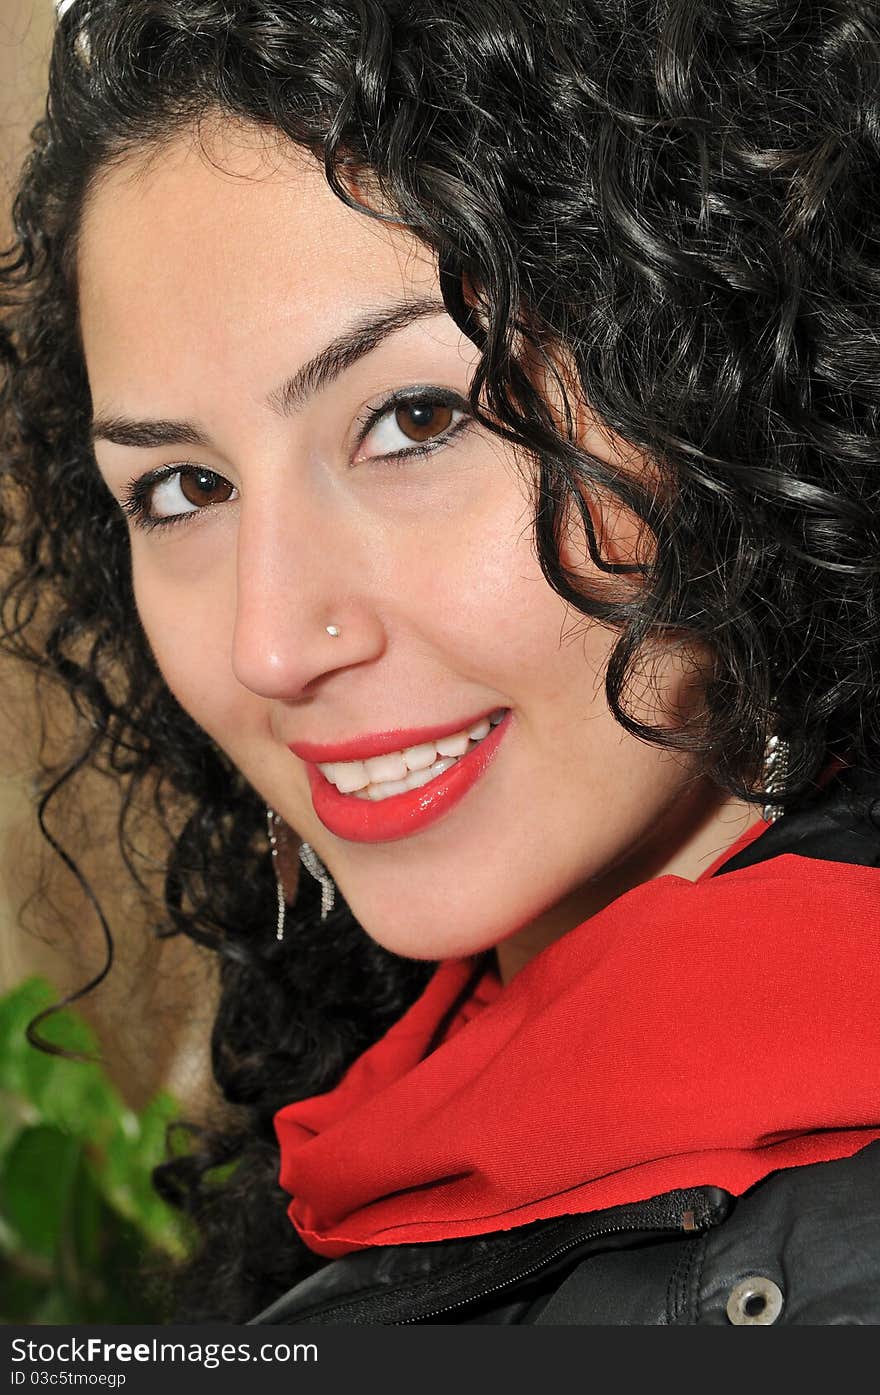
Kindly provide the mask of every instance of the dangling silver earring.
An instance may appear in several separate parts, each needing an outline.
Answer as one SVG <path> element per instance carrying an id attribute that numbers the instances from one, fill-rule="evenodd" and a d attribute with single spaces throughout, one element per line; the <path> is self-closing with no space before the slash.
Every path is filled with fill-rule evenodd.
<path id="1" fill-rule="evenodd" d="M 321 860 L 308 843 L 302 842 L 299 849 L 299 858 L 305 868 L 321 885 L 321 921 L 326 920 L 334 906 L 336 888 L 332 877 Z"/>
<path id="2" fill-rule="evenodd" d="M 272 866 L 276 884 L 277 909 L 276 932 L 276 939 L 280 942 L 284 937 L 286 910 L 286 903 L 284 890 L 278 867 L 277 814 L 267 806 L 267 828 L 272 860 Z"/>
<path id="3" fill-rule="evenodd" d="M 770 797 L 763 807 L 761 816 L 769 823 L 773 823 L 785 813 L 784 806 L 774 802 L 773 796 L 778 794 L 785 786 L 788 771 L 790 752 L 789 743 L 779 735 L 774 734 L 769 737 L 765 748 L 762 778 L 763 787 Z"/>

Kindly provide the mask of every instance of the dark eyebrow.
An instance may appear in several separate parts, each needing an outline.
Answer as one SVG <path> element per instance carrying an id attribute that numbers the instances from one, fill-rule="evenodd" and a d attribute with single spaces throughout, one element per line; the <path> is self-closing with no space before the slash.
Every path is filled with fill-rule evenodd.
<path id="1" fill-rule="evenodd" d="M 93 442 L 100 439 L 124 446 L 150 448 L 181 445 L 191 445 L 209 447 L 213 444 L 205 434 L 189 422 L 169 420 L 135 420 L 119 416 L 102 416 L 94 419 L 90 429 L 90 437 Z"/>
<path id="2" fill-rule="evenodd" d="M 310 398 L 325 388 L 356 362 L 371 352 L 388 337 L 418 320 L 447 313 L 442 300 L 423 298 L 394 304 L 380 313 L 371 313 L 358 320 L 332 340 L 267 397 L 268 404 L 282 416 L 300 410 Z M 124 446 L 151 448 L 178 445 L 213 446 L 210 438 L 192 422 L 168 420 L 135 420 L 119 416 L 107 415 L 94 418 L 90 431 L 92 442 L 100 439 Z"/>
<path id="3" fill-rule="evenodd" d="M 329 343 L 268 397 L 269 404 L 283 416 L 299 410 L 309 398 L 323 389 L 357 361 L 374 350 L 383 340 L 418 320 L 447 313 L 443 302 L 435 299 L 421 299 L 395 304 L 380 314 L 371 314 L 356 322 Z"/>

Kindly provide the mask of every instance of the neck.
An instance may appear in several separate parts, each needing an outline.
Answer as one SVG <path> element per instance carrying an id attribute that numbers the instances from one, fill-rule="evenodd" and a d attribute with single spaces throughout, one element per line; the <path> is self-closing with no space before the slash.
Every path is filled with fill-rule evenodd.
<path id="1" fill-rule="evenodd" d="M 679 797 L 656 831 L 629 849 L 617 862 L 583 884 L 498 945 L 495 952 L 501 981 L 505 984 L 540 951 L 568 931 L 590 919 L 623 894 L 649 880 L 665 875 L 673 875 L 694 881 L 761 816 L 757 805 L 729 797 L 707 782 L 699 780 L 684 799 Z"/>

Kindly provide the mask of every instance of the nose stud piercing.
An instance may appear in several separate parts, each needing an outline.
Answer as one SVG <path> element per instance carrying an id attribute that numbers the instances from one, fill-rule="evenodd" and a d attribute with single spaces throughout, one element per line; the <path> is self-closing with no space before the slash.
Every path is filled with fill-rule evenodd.
<path id="1" fill-rule="evenodd" d="M 332 637 L 339 637 L 341 633 L 340 629 L 336 624 L 326 625 L 326 632 Z"/>

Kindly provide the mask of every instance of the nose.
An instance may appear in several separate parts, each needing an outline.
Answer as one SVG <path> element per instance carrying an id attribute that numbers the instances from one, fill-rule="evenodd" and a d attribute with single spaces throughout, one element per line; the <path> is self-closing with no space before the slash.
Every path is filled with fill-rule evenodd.
<path id="1" fill-rule="evenodd" d="M 367 589 L 366 559 L 350 526 L 346 531 L 328 510 L 308 509 L 300 499 L 296 506 L 270 498 L 251 498 L 240 504 L 237 547 L 236 605 L 231 664 L 238 682 L 259 696 L 290 701 L 305 693 L 315 681 L 334 671 L 379 658 L 385 646 L 385 630 L 375 603 Z"/>

